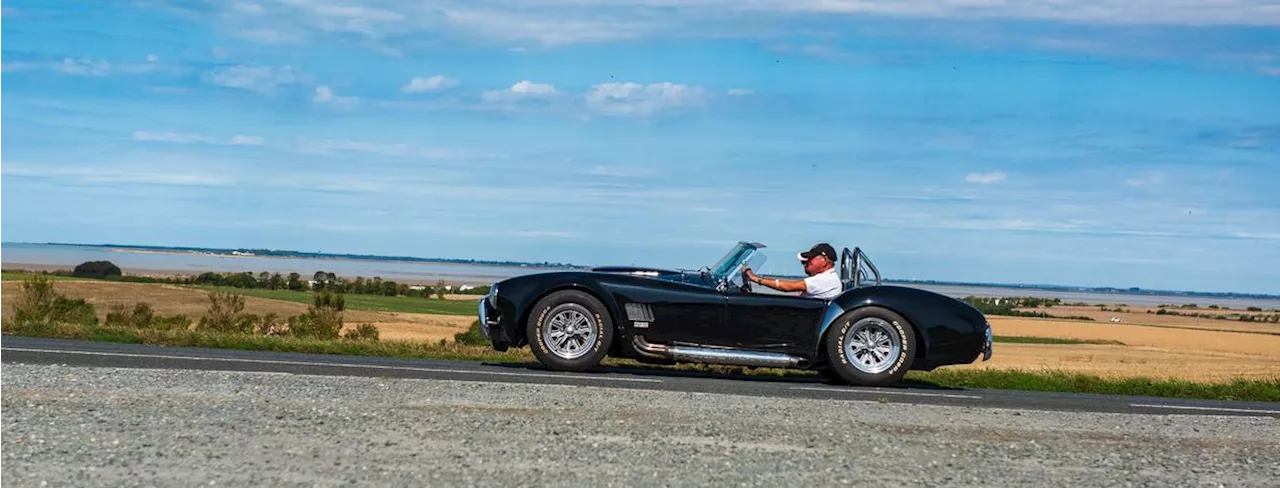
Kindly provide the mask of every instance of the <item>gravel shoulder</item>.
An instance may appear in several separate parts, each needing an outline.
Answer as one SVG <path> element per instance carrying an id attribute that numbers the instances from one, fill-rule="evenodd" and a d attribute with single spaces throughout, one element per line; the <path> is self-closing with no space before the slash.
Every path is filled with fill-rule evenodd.
<path id="1" fill-rule="evenodd" d="M 3 485 L 8 486 L 164 486 L 183 485 L 281 486 L 420 485 L 520 486 L 829 485 L 833 484 L 1033 486 L 1272 486 L 1280 476 L 1280 419 L 1257 417 L 1081 413 L 758 397 L 568 386 L 295 375 L 290 374 L 36 366 L 6 363 L 2 379 Z"/>

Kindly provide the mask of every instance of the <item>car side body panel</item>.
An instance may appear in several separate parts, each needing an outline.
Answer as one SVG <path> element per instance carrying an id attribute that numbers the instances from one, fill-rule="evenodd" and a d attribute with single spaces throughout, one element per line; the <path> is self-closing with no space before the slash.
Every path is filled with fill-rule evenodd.
<path id="1" fill-rule="evenodd" d="M 560 289 L 578 289 L 594 295 L 608 310 L 616 331 L 611 356 L 642 358 L 632 347 L 632 339 L 639 333 L 649 342 L 784 353 L 820 362 L 823 338 L 841 314 L 862 306 L 877 305 L 900 313 L 915 326 L 921 346 L 912 369 L 932 369 L 940 365 L 971 363 L 983 350 L 986 322 L 982 314 L 963 302 L 943 295 L 909 287 L 880 285 L 850 289 L 832 301 L 736 290 L 718 291 L 712 282 L 697 272 L 618 267 L 600 271 L 561 271 L 523 275 L 494 283 L 492 293 L 479 304 L 489 323 L 481 325 L 497 350 L 528 345 L 524 327 L 538 300 Z"/>

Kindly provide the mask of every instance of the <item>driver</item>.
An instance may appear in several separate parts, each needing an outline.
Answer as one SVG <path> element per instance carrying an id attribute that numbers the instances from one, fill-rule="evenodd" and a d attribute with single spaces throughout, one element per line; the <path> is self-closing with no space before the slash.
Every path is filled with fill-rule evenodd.
<path id="1" fill-rule="evenodd" d="M 800 280 L 763 279 L 745 267 L 743 273 L 747 280 L 774 289 L 787 292 L 799 291 L 801 297 L 809 298 L 830 299 L 834 298 L 842 292 L 843 286 L 835 269 L 835 265 L 837 261 L 836 252 L 832 246 L 826 243 L 818 243 L 809 250 L 799 253 L 798 257 L 801 262 L 808 277 Z"/>

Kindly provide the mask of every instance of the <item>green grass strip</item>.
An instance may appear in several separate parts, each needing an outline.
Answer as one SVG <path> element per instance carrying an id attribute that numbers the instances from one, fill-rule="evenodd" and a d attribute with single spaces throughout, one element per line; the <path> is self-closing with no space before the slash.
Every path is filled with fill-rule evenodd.
<path id="1" fill-rule="evenodd" d="M 465 300 L 432 299 L 401 296 L 387 296 L 356 294 L 343 294 L 346 310 L 382 311 L 393 312 L 453 315 L 477 315 L 477 301 Z M 312 303 L 313 292 L 309 291 L 276 290 L 199 285 L 193 285 L 188 288 L 210 291 L 214 291 L 259 298 L 281 300 L 306 304 Z"/>
<path id="2" fill-rule="evenodd" d="M 1020 390 L 1166 397 L 1242 401 L 1280 401 L 1280 377 L 1264 380 L 1251 380 L 1239 379 L 1223 383 L 1203 383 L 1181 380 L 1159 380 L 1146 378 L 1105 379 L 1096 376 L 1060 371 L 982 370 L 939 369 L 931 372 L 914 371 L 908 374 L 908 379 L 946 387 Z"/>
<path id="3" fill-rule="evenodd" d="M 1106 345 L 1126 345 L 1122 342 L 1113 340 L 1088 340 L 1056 338 L 1025 336 L 993 336 L 993 342 L 1002 343 L 1029 344 L 1049 344 L 1060 345 L 1083 344 Z"/>

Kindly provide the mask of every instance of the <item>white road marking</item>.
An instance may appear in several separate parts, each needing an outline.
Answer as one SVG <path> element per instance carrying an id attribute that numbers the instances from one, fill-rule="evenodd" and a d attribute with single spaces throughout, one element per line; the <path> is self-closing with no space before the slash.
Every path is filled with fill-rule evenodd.
<path id="1" fill-rule="evenodd" d="M 108 356 L 192 360 L 292 365 L 311 366 L 326 366 L 428 372 L 524 377 L 537 377 L 563 379 L 574 379 L 608 381 L 620 381 L 654 383 L 663 383 L 661 379 L 602 377 L 582 375 L 499 372 L 436 368 L 389 366 L 343 363 L 331 363 L 253 359 L 225 358 L 193 356 L 141 354 L 122 353 L 77 351 L 50 349 L 1 347 L 6 351 L 17 351 Z"/>
<path id="2" fill-rule="evenodd" d="M 1280 415 L 1280 410 L 1241 409 L 1237 408 L 1207 407 L 1167 405 L 1147 404 L 1130 404 L 1131 407 L 1163 408 L 1168 409 L 1181 409 L 1192 410 L 1215 411 L 1249 413 L 1259 413 Z"/>
<path id="3" fill-rule="evenodd" d="M 852 393 L 879 394 L 900 395 L 930 397 L 969 399 L 980 399 L 983 397 L 971 395 L 945 394 L 935 393 L 907 392 L 883 390 L 874 390 L 847 388 L 842 389 L 828 388 L 802 387 L 792 387 L 793 390 L 803 390 L 818 391 Z"/>

